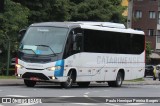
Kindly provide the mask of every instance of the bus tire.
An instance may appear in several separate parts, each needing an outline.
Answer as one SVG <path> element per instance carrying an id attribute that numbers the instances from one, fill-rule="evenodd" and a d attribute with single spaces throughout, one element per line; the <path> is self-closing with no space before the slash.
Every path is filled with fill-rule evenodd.
<path id="1" fill-rule="evenodd" d="M 116 79 L 116 81 L 108 81 L 108 85 L 111 87 L 121 87 L 123 80 L 123 76 L 121 72 L 118 72 Z"/>
<path id="2" fill-rule="evenodd" d="M 24 78 L 24 84 L 28 87 L 34 87 L 36 85 L 36 81 L 26 80 Z"/>
<path id="3" fill-rule="evenodd" d="M 91 82 L 77 82 L 77 85 L 80 87 L 88 87 L 90 83 Z"/>
<path id="4" fill-rule="evenodd" d="M 72 71 L 70 71 L 68 75 L 67 81 L 65 82 L 61 82 L 61 87 L 66 88 L 71 88 L 74 81 L 74 77 L 72 73 Z"/>

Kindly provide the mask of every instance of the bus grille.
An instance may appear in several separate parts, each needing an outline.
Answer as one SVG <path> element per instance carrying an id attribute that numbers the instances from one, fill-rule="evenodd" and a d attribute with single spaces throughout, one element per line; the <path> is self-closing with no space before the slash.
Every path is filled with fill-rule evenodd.
<path id="1" fill-rule="evenodd" d="M 36 77 L 42 80 L 48 80 L 50 79 L 43 74 L 41 73 L 35 73 L 27 72 L 23 74 L 22 77 L 23 78 L 27 78 Z"/>

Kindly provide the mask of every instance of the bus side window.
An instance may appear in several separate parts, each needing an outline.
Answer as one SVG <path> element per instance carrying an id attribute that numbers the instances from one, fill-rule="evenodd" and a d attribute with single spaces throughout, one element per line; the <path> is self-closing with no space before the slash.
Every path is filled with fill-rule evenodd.
<path id="1" fill-rule="evenodd" d="M 71 55 L 72 55 L 73 48 L 72 44 L 73 46 L 72 35 L 73 35 L 72 32 L 70 32 L 69 37 L 68 37 L 65 49 L 65 58 L 70 56 Z"/>
<path id="2" fill-rule="evenodd" d="M 76 37 L 74 42 L 73 45 L 73 50 L 76 52 L 81 52 L 82 50 L 82 40 L 83 36 L 82 38 L 82 33 L 78 33 L 73 36 Z"/>
<path id="3" fill-rule="evenodd" d="M 65 51 L 65 57 L 68 57 L 76 53 L 78 53 L 82 51 L 82 37 L 83 39 L 82 34 L 79 30 L 78 32 L 76 28 L 75 30 L 73 30 L 71 31 L 67 40 Z"/>

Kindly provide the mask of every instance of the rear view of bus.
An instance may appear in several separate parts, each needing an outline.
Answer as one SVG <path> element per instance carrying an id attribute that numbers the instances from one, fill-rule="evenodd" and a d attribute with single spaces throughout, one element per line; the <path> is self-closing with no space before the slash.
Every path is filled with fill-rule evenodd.
<path id="1" fill-rule="evenodd" d="M 77 83 L 80 87 L 84 87 L 89 86 L 90 82 L 108 82 L 108 86 L 119 87 L 122 85 L 123 80 L 130 80 L 143 77 L 144 75 L 145 51 L 144 34 L 142 31 L 138 31 L 130 29 L 126 29 L 122 24 L 109 23 L 99 22 L 49 22 L 43 23 L 32 24 L 27 30 L 24 35 L 21 35 L 22 40 L 21 40 L 17 57 L 16 62 L 16 66 L 17 70 L 16 73 L 17 77 L 23 79 L 26 86 L 30 87 L 34 87 L 36 84 L 36 82 L 52 82 L 59 83 L 63 87 L 68 88 L 72 87 L 73 83 Z"/>

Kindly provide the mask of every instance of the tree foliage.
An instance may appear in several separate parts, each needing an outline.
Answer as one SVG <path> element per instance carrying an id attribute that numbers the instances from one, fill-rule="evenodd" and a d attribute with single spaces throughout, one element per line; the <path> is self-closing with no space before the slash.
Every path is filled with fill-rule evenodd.
<path id="1" fill-rule="evenodd" d="M 122 17 L 122 14 L 125 8 L 121 6 L 121 0 L 13 0 L 16 2 L 20 3 L 24 6 L 28 7 L 30 10 L 29 22 L 32 23 L 46 21 L 87 21 L 105 21 L 122 22 L 124 17 Z"/>
<path id="2" fill-rule="evenodd" d="M 79 20 L 94 21 L 104 21 L 121 22 L 122 20 L 122 12 L 124 11 L 124 7 L 121 6 L 121 0 L 112 0 L 114 1 L 110 0 L 81 0 L 81 2 L 77 2 L 79 3 L 77 4 L 75 4 L 74 9 L 75 7 L 75 12 L 72 17 L 71 20 L 75 20 L 75 21 Z M 71 0 L 75 3 L 77 3 L 76 1 L 77 0 Z"/>
<path id="3" fill-rule="evenodd" d="M 0 44 L 4 44 L 3 45 L 6 49 L 6 40 L 10 39 L 11 41 L 15 42 L 17 37 L 17 31 L 24 27 L 24 26 L 28 24 L 28 19 L 27 19 L 29 14 L 29 10 L 21 5 L 21 4 L 13 2 L 14 1 L 9 0 L 5 0 L 4 5 L 5 3 L 4 13 L 1 13 L 0 16 L 1 23 L 0 36 Z M 13 43 L 12 47 L 14 45 Z M 14 47 L 13 48 L 14 50 Z"/>
<path id="4" fill-rule="evenodd" d="M 2 13 L 0 13 L 0 49 L 2 50 L 2 54 L 0 54 L 0 62 L 5 63 L 7 59 L 7 56 L 8 42 L 10 42 L 11 53 L 15 52 L 18 46 L 17 38 L 18 32 L 19 30 L 27 25 L 28 25 L 28 21 L 29 9 L 28 9 L 20 4 L 21 3 L 16 3 L 10 0 L 5 0 L 4 5 L 4 12 Z"/>
<path id="5" fill-rule="evenodd" d="M 30 25 L 32 23 L 38 22 L 51 21 L 65 21 L 70 20 L 71 16 L 70 11 L 71 7 L 72 9 L 71 5 L 72 5 L 70 1 L 68 0 L 14 0 L 14 1 L 22 4 L 22 5 L 27 7 L 30 11 L 29 21 Z"/>

